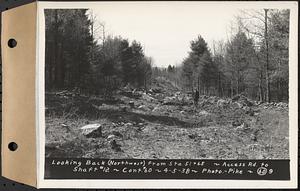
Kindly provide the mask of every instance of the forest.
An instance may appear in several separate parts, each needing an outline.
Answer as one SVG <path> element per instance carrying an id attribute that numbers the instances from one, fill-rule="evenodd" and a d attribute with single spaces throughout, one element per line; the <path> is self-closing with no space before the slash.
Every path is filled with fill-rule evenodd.
<path id="1" fill-rule="evenodd" d="M 105 30 L 100 43 L 95 38 L 93 34 L 94 30 L 93 27 L 94 21 L 91 20 L 87 14 L 87 10 L 82 9 L 78 10 L 46 10 L 46 59 L 45 63 L 46 69 L 46 90 L 76 89 L 82 93 L 94 95 L 104 95 L 108 97 L 117 89 L 130 83 L 133 87 L 142 87 L 147 89 L 147 85 L 151 83 L 151 58 L 147 57 L 144 52 L 140 42 L 136 41 L 131 42 L 119 36 L 115 37 L 109 35 L 105 36 Z"/>
<path id="2" fill-rule="evenodd" d="M 243 11 L 232 26 L 232 33 L 227 41 L 214 42 L 213 47 L 209 48 L 206 41 L 200 35 L 191 40 L 187 57 L 183 59 L 181 65 L 171 65 L 167 68 L 154 67 L 152 57 L 147 57 L 140 42 L 136 41 L 129 42 L 126 38 L 119 36 L 112 36 L 106 33 L 104 24 L 100 25 L 101 28 L 96 31 L 94 26 L 96 21 L 87 9 L 71 10 L 45 10 L 46 20 L 46 90 L 70 89 L 69 90 L 77 89 L 81 92 L 98 95 L 112 95 L 116 90 L 129 84 L 136 88 L 150 89 L 152 80 L 159 76 L 163 76 L 174 82 L 184 91 L 192 91 L 197 88 L 202 95 L 215 95 L 221 97 L 231 97 L 242 93 L 251 99 L 266 102 L 276 101 L 274 102 L 288 101 L 288 75 L 289 19 L 289 10 L 277 10 Z M 97 39 L 93 33 L 100 31 L 102 35 Z"/>
<path id="3" fill-rule="evenodd" d="M 155 59 L 146 54 L 145 48 L 139 39 L 128 39 L 124 36 L 115 36 L 109 33 L 106 24 L 90 9 L 45 9 L 46 32 L 45 79 L 46 157 L 67 158 L 128 158 L 153 159 L 289 159 L 289 153 L 289 37 L 289 10 L 268 9 L 254 10 L 241 10 L 230 25 L 227 39 L 209 42 L 200 33 L 190 40 L 186 55 L 179 63 L 163 68 L 164 63 L 156 63 Z M 199 99 L 195 102 L 196 89 L 199 93 Z"/>

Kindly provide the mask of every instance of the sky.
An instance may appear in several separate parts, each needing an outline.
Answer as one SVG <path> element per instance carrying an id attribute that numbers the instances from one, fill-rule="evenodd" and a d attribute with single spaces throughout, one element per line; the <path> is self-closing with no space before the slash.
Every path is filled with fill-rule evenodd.
<path id="1" fill-rule="evenodd" d="M 118 2 L 118 4 L 106 3 L 96 6 L 92 9 L 93 13 L 97 18 L 97 22 L 101 22 L 105 23 L 106 33 L 115 36 L 120 36 L 131 41 L 136 40 L 140 42 L 144 48 L 145 54 L 153 58 L 155 66 L 166 67 L 169 65 L 179 65 L 185 57 L 187 57 L 191 40 L 196 39 L 199 34 L 203 37 L 211 48 L 214 41 L 224 40 L 226 41 L 230 32 L 230 23 L 234 21 L 235 16 L 239 13 L 239 8 L 231 6 L 224 6 L 224 4 L 216 3 L 214 4 L 191 2 L 124 2 L 124 3 Z"/>

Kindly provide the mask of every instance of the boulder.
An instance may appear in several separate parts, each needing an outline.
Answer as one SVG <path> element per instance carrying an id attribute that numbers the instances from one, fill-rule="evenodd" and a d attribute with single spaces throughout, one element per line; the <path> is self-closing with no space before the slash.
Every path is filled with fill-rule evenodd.
<path id="1" fill-rule="evenodd" d="M 155 101 L 155 99 L 147 94 L 145 93 L 142 94 L 142 99 L 147 100 L 145 101 L 151 102 Z"/>
<path id="2" fill-rule="evenodd" d="M 145 105 L 142 105 L 137 108 L 145 111 L 148 111 L 152 109 L 150 108 Z"/>
<path id="3" fill-rule="evenodd" d="M 162 93 L 162 90 L 159 88 L 153 88 L 148 91 L 152 90 L 150 91 L 153 93 Z"/>
<path id="4" fill-rule="evenodd" d="M 210 113 L 204 110 L 203 110 L 199 112 L 200 117 L 202 114 L 202 116 L 206 116 L 210 115 Z"/>
<path id="5" fill-rule="evenodd" d="M 234 127 L 238 127 L 242 125 L 243 123 L 237 120 L 234 120 L 232 123 L 233 128 Z"/>
<path id="6" fill-rule="evenodd" d="M 112 134 L 110 135 L 108 135 L 107 138 L 108 140 L 112 140 L 116 138 L 116 136 Z"/>
<path id="7" fill-rule="evenodd" d="M 198 135 L 196 134 L 191 134 L 187 136 L 191 139 L 194 139 L 198 137 Z"/>
<path id="8" fill-rule="evenodd" d="M 236 127 L 236 130 L 245 130 L 249 129 L 249 125 L 247 123 L 243 122 L 242 124 Z M 238 121 L 237 125 L 239 123 Z"/>
<path id="9" fill-rule="evenodd" d="M 84 135 L 89 138 L 89 137 L 93 137 L 93 138 L 97 137 L 101 137 L 102 135 L 102 129 L 100 124 L 89 124 L 87 125 L 86 125 L 80 128 L 81 131 L 83 135 Z"/>
<path id="10" fill-rule="evenodd" d="M 254 102 L 249 99 L 245 96 L 241 94 L 234 96 L 232 99 L 233 102 L 237 102 L 244 106 L 253 106 L 254 104 Z"/>
<path id="11" fill-rule="evenodd" d="M 132 126 L 133 124 L 129 122 L 123 125 L 127 126 Z"/>
<path id="12" fill-rule="evenodd" d="M 138 109 L 144 109 L 145 107 L 145 105 L 142 105 L 138 106 Z"/>
<path id="13" fill-rule="evenodd" d="M 152 112 L 159 112 L 160 111 L 160 107 L 158 106 L 157 106 L 153 108 Z"/>
<path id="14" fill-rule="evenodd" d="M 123 138 L 123 136 L 120 132 L 116 131 L 112 131 L 111 133 L 113 133 L 111 134 L 117 137 Z"/>
<path id="15" fill-rule="evenodd" d="M 227 101 L 225 100 L 221 99 L 217 101 L 217 106 L 220 107 L 225 107 L 227 105 Z"/>
<path id="16" fill-rule="evenodd" d="M 130 108 L 134 108 L 134 104 L 135 105 L 133 101 L 130 101 L 129 104 Z"/>
<path id="17" fill-rule="evenodd" d="M 241 103 L 237 102 L 233 102 L 232 104 L 233 108 L 238 109 L 242 108 L 243 106 Z"/>
<path id="18" fill-rule="evenodd" d="M 163 104 L 166 105 L 173 105 L 177 103 L 178 101 L 178 99 L 177 98 L 173 96 L 174 97 L 165 97 L 163 101 Z"/>

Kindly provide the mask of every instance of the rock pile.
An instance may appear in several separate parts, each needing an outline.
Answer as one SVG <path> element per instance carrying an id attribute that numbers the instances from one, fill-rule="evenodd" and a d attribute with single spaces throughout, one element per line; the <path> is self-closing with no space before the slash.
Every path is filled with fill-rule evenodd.
<path id="1" fill-rule="evenodd" d="M 288 103 L 278 102 L 279 103 L 271 102 L 269 103 L 262 103 L 259 105 L 265 109 L 270 109 L 268 108 L 272 109 L 276 108 L 281 109 L 288 109 Z"/>

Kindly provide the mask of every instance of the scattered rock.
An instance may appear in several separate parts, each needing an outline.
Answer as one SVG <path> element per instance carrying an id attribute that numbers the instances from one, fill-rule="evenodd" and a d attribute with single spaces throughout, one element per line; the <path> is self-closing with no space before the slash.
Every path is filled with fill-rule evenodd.
<path id="1" fill-rule="evenodd" d="M 163 136 L 167 137 L 164 142 L 172 141 L 179 138 L 182 143 L 190 143 L 194 141 L 205 146 L 206 144 L 219 146 L 218 142 L 233 148 L 227 140 L 231 138 L 234 143 L 238 139 L 246 145 L 238 143 L 238 146 L 245 150 L 247 144 L 260 142 L 260 139 L 267 138 L 255 132 L 255 128 L 262 128 L 259 124 L 254 121 L 255 117 L 249 117 L 257 114 L 258 108 L 260 117 L 264 117 L 264 112 L 263 107 L 274 109 L 281 108 L 287 108 L 288 104 L 280 102 L 278 103 L 265 103 L 255 102 L 241 95 L 233 98 L 219 98 L 215 96 L 200 96 L 198 108 L 184 103 L 184 96 L 193 102 L 192 96 L 187 94 L 173 91 L 167 91 L 163 88 L 156 92 L 165 91 L 163 94 L 156 93 L 155 89 L 145 93 L 142 91 L 131 91 L 131 95 L 137 93 L 141 95 L 139 99 L 134 99 L 117 95 L 116 98 L 122 100 L 119 105 L 109 104 L 96 104 L 101 112 L 106 109 L 110 109 L 108 115 L 103 117 L 108 117 L 108 124 L 86 124 L 79 132 L 87 137 L 101 137 L 105 135 L 107 139 L 87 139 L 87 145 L 91 145 L 90 150 L 94 153 L 94 145 L 99 145 L 105 149 L 112 150 L 119 152 L 127 150 L 132 146 L 133 150 L 139 142 L 139 138 L 149 136 L 149 140 L 153 143 Z M 214 160 L 218 156 L 236 158 L 237 154 L 229 153 L 222 154 L 213 151 L 200 156 L 205 158 L 213 155 Z M 198 129 L 193 129 L 175 122 L 171 123 L 175 118 L 180 120 L 198 128 Z M 140 149 L 139 157 L 145 156 L 144 149 L 149 151 L 148 145 Z M 157 158 L 157 156 L 165 157 L 163 152 L 153 153 L 153 158 Z M 59 123 L 59 127 L 69 129 L 68 125 Z M 131 138 L 134 145 L 130 145 L 127 141 Z M 122 140 L 126 140 L 126 150 L 123 145 Z M 177 133 L 182 129 L 186 130 L 185 133 Z M 78 147 L 82 148 L 82 143 L 78 142 Z M 120 108 L 123 111 L 131 111 L 124 113 L 120 112 Z M 148 144 L 150 143 L 143 140 L 143 144 Z M 93 140 L 98 141 L 93 144 L 90 144 Z M 180 127 L 174 131 L 174 126 Z M 85 120 L 79 122 L 84 125 Z M 182 150 L 186 149 L 186 145 L 183 146 Z M 56 149 L 47 146 L 47 149 Z M 68 147 L 74 147 L 73 143 Z M 245 152 L 251 158 L 249 152 Z M 234 128 L 230 130 L 231 124 Z M 167 131 L 168 126 L 172 127 Z M 154 112 L 146 112 L 144 112 L 149 110 Z M 87 123 L 91 123 L 88 118 Z M 151 136 L 155 136 L 152 141 Z M 159 146 L 164 146 L 164 144 L 159 144 Z M 133 110 L 130 108 L 139 108 Z M 269 120 L 272 121 L 272 115 Z M 208 127 L 206 128 L 199 128 L 197 127 Z M 212 129 L 215 125 L 217 128 Z M 204 136 L 210 137 L 205 139 Z M 174 156 L 178 153 L 174 152 Z M 106 125 L 111 128 L 106 128 Z M 249 128 L 247 126 L 248 122 Z"/>
<path id="2" fill-rule="evenodd" d="M 187 136 L 191 139 L 194 139 L 198 137 L 199 136 L 195 134 L 191 134 Z"/>
<path id="3" fill-rule="evenodd" d="M 238 159 L 242 160 L 246 160 L 250 158 L 245 154 L 243 153 L 240 154 L 238 154 Z"/>
<path id="4" fill-rule="evenodd" d="M 262 103 L 260 106 L 265 109 L 288 109 L 288 103 L 278 102 L 279 103 L 269 102 L 271 103 L 264 102 L 266 103 Z"/>
<path id="5" fill-rule="evenodd" d="M 247 146 L 248 148 L 251 152 L 256 151 L 258 151 L 262 149 L 264 147 L 262 145 L 255 143 L 257 144 L 251 144 Z"/>
<path id="6" fill-rule="evenodd" d="M 261 105 L 262 103 L 262 101 L 259 101 L 255 104 L 257 105 Z"/>
<path id="7" fill-rule="evenodd" d="M 153 88 L 149 90 L 151 93 L 161 93 L 163 91 L 161 89 L 157 88 Z"/>
<path id="8" fill-rule="evenodd" d="M 133 91 L 128 91 L 124 90 L 120 92 L 121 95 L 131 98 L 135 99 L 139 99 L 141 96 L 142 95 L 137 92 Z"/>
<path id="9" fill-rule="evenodd" d="M 176 100 L 176 97 L 165 97 L 163 101 L 163 104 L 166 105 L 175 105 L 176 104 L 178 100 Z"/>
<path id="10" fill-rule="evenodd" d="M 151 108 L 145 105 L 142 105 L 137 108 L 145 111 L 150 111 L 151 109 Z"/>
<path id="11" fill-rule="evenodd" d="M 233 98 L 232 96 L 232 101 L 238 101 L 240 99 L 240 95 L 238 94 L 237 96 L 236 94 Z"/>
<path id="12" fill-rule="evenodd" d="M 251 101 L 245 96 L 241 94 L 237 95 L 232 98 L 232 101 L 237 102 L 244 106 L 252 106 L 255 104 Z"/>
<path id="13" fill-rule="evenodd" d="M 208 98 L 207 101 L 211 104 L 217 103 L 218 101 L 218 97 L 214 96 L 212 96 Z"/>
<path id="14" fill-rule="evenodd" d="M 210 113 L 204 110 L 203 110 L 199 112 L 199 115 L 207 116 L 211 114 Z"/>
<path id="15" fill-rule="evenodd" d="M 123 138 L 123 136 L 120 132 L 116 131 L 112 131 L 112 134 L 118 137 Z"/>
<path id="16" fill-rule="evenodd" d="M 90 137 L 101 137 L 102 135 L 102 129 L 100 124 L 88 124 L 90 125 L 86 125 L 80 128 L 80 129 L 82 132 L 82 134 L 89 138 Z"/>
<path id="17" fill-rule="evenodd" d="M 278 104 L 277 102 L 277 106 L 280 107 L 286 107 L 287 108 L 288 107 L 288 103 L 279 102 Z"/>
<path id="18" fill-rule="evenodd" d="M 159 110 L 159 106 L 157 106 L 153 108 L 152 112 L 158 112 Z"/>
<path id="19" fill-rule="evenodd" d="M 67 131 L 71 131 L 70 127 L 69 126 L 65 124 L 61 124 L 61 126 L 65 128 Z"/>
<path id="20" fill-rule="evenodd" d="M 155 99 L 147 94 L 145 93 L 142 94 L 142 99 L 147 100 L 145 101 L 151 102 L 155 101 Z"/>
<path id="21" fill-rule="evenodd" d="M 244 123 L 242 124 L 241 125 L 236 127 L 237 130 L 242 130 L 244 127 Z M 235 123 L 235 125 L 236 125 L 236 124 Z"/>
<path id="22" fill-rule="evenodd" d="M 247 106 L 246 105 L 243 109 L 245 110 L 245 113 L 251 116 L 254 116 L 254 112 L 253 109 Z"/>
<path id="23" fill-rule="evenodd" d="M 132 126 L 134 124 L 130 123 L 127 123 L 123 125 L 127 126 Z"/>
<path id="24" fill-rule="evenodd" d="M 130 108 L 134 108 L 134 104 L 135 105 L 133 101 L 130 101 L 129 104 Z"/>
<path id="25" fill-rule="evenodd" d="M 242 125 L 243 123 L 237 120 L 234 120 L 232 123 L 233 128 L 234 127 L 238 127 Z"/>
<path id="26" fill-rule="evenodd" d="M 228 104 L 226 100 L 221 99 L 217 101 L 217 106 L 220 107 L 224 107 Z"/>
<path id="27" fill-rule="evenodd" d="M 116 138 L 116 136 L 112 134 L 110 135 L 108 135 L 107 138 L 108 140 L 112 140 L 112 139 Z"/>
<path id="28" fill-rule="evenodd" d="M 232 103 L 233 108 L 239 109 L 243 107 L 243 105 L 242 104 L 238 102 L 233 102 L 235 103 Z"/>
<path id="29" fill-rule="evenodd" d="M 235 128 L 237 129 L 235 130 L 247 130 L 249 126 L 248 124 L 244 122 L 245 123 L 243 123 Z"/>
<path id="30" fill-rule="evenodd" d="M 145 107 L 145 105 L 141 105 L 137 108 L 140 109 L 144 109 Z"/>

